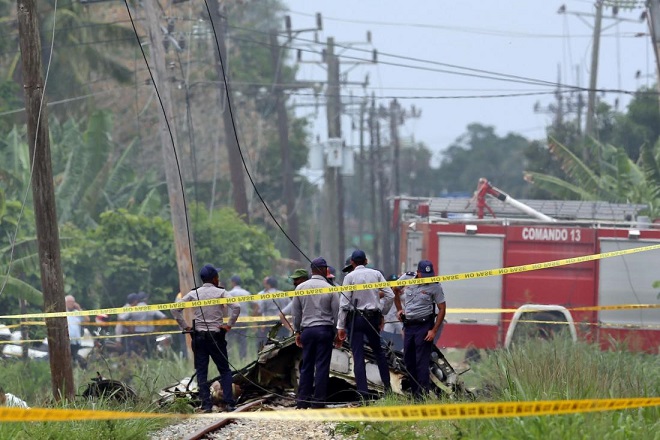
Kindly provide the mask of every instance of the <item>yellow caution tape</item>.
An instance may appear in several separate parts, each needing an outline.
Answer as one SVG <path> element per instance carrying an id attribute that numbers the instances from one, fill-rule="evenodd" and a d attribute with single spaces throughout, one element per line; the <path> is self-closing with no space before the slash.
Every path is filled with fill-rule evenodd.
<path id="1" fill-rule="evenodd" d="M 131 326 L 178 326 L 177 322 L 172 319 L 160 319 L 162 320 L 139 321 L 123 321 L 97 322 L 90 321 L 81 323 L 81 325 L 91 327 L 115 327 L 116 325 Z M 280 320 L 280 316 L 240 316 L 236 325 L 247 322 L 268 323 L 275 322 Z M 22 326 L 45 326 L 45 321 L 24 321 L 18 324 L 4 325 L 7 329 L 16 328 Z M 291 317 L 287 315 L 287 319 L 291 319 Z"/>
<path id="2" fill-rule="evenodd" d="M 308 289 L 297 291 L 287 291 L 231 297 L 225 297 L 206 300 L 137 306 L 66 312 L 53 312 L 13 315 L 0 315 L 0 319 L 5 318 L 50 318 L 72 316 L 90 316 L 100 314 L 112 315 L 125 313 L 192 308 L 216 305 L 235 304 L 246 302 L 269 300 L 329 293 L 349 292 L 370 289 L 379 289 L 440 282 L 445 282 L 505 275 L 557 267 L 654 250 L 660 249 L 660 244 L 629 249 L 531 264 L 479 271 L 439 276 L 353 285 Z M 641 307 L 637 305 L 630 305 L 626 308 L 654 308 L 658 305 L 645 305 Z M 493 313 L 492 309 L 487 312 L 468 312 L 471 313 Z"/>
<path id="3" fill-rule="evenodd" d="M 645 398 L 593 399 L 508 402 L 460 403 L 347 408 L 319 409 L 302 411 L 288 410 L 232 413 L 229 417 L 239 419 L 318 421 L 417 421 L 496 418 L 501 418 L 569 414 L 620 410 L 638 408 L 660 406 L 660 397 Z M 11 408 L 0 408 L 0 422 L 46 422 L 161 418 L 218 418 L 217 414 L 186 415 L 182 414 L 132 412 L 121 412 L 94 410 L 56 409 L 35 408 L 31 409 Z"/>
<path id="4" fill-rule="evenodd" d="M 243 413 L 231 414 L 237 418 L 268 420 L 296 420 L 305 421 L 310 420 L 337 421 L 417 421 L 467 419 L 486 418 L 502 418 L 580 413 L 607 411 L 656 406 L 660 405 L 660 397 L 650 398 L 568 400 L 511 402 L 438 404 L 347 408 L 309 410 L 305 411 L 283 411 Z"/>

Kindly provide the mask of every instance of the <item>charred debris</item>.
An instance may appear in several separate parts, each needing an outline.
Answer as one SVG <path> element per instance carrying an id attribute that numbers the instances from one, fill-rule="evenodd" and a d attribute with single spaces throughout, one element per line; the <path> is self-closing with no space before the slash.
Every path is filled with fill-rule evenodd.
<path id="1" fill-rule="evenodd" d="M 279 340 L 274 338 L 280 328 L 278 323 L 270 332 L 268 341 L 259 353 L 256 360 L 243 368 L 233 371 L 233 392 L 238 404 L 242 404 L 267 397 L 277 397 L 281 405 L 287 405 L 286 401 L 290 400 L 291 406 L 295 403 L 302 349 L 296 346 L 294 336 Z M 342 347 L 333 349 L 330 371 L 329 392 L 327 399 L 329 405 L 341 405 L 360 401 L 353 372 L 353 357 L 349 346 L 345 341 Z M 430 364 L 432 387 L 431 392 L 438 397 L 453 398 L 465 397 L 472 398 L 474 393 L 466 388 L 460 377 L 460 373 L 456 372 L 439 349 L 434 347 Z M 193 375 L 161 390 L 159 404 L 167 405 L 178 399 L 186 399 L 193 406 L 199 406 L 197 381 Z M 403 353 L 388 347 L 386 350 L 393 393 L 405 395 L 409 390 L 412 378 L 406 370 L 403 359 Z M 374 356 L 369 348 L 365 347 L 366 370 L 370 393 L 374 399 L 381 397 L 384 391 Z M 213 397 L 217 405 L 222 405 L 222 392 L 218 377 L 210 379 Z"/>

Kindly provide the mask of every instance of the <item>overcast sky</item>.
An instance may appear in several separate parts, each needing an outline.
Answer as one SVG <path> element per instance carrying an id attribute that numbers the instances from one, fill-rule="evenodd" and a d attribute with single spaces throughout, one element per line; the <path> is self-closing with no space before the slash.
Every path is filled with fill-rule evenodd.
<path id="1" fill-rule="evenodd" d="M 422 118 L 408 121 L 401 130 L 403 134 L 424 142 L 435 152 L 440 152 L 465 131 L 467 124 L 474 122 L 495 126 L 499 136 L 514 131 L 530 138 L 543 138 L 550 114 L 534 111 L 534 104 L 539 101 L 542 109 L 555 100 L 551 95 L 498 98 L 458 99 L 430 99 L 434 97 L 465 95 L 490 95 L 553 91 L 555 86 L 518 83 L 450 74 L 422 69 L 449 70 L 461 73 L 483 74 L 436 64 L 442 63 L 556 83 L 560 64 L 563 83 L 588 86 L 591 61 L 593 18 L 556 13 L 564 2 L 568 11 L 591 13 L 595 11 L 594 2 L 586 0 L 501 0 L 497 1 L 475 0 L 446 1 L 410 0 L 405 2 L 377 0 L 334 0 L 330 1 L 284 0 L 289 7 L 294 29 L 315 27 L 315 12 L 323 13 L 323 30 L 318 39 L 324 42 L 330 35 L 340 44 L 366 41 L 366 31 L 371 30 L 373 47 L 379 50 L 379 64 L 371 66 L 357 66 L 348 72 L 348 81 L 362 81 L 369 71 L 372 90 L 380 97 L 398 96 L 405 107 L 415 106 L 422 109 Z M 618 22 L 612 19 L 612 9 L 605 9 L 598 74 L 598 88 L 635 90 L 640 86 L 654 84 L 655 62 L 646 22 L 638 21 L 643 8 L 619 11 L 619 17 L 635 21 Z M 298 80 L 325 79 L 325 71 L 315 64 L 301 64 Z M 325 114 L 321 108 L 312 131 L 322 139 L 326 138 Z M 350 130 L 350 122 L 345 118 L 342 125 L 345 140 L 357 143 L 357 133 Z M 620 98 L 620 109 L 630 101 L 627 95 L 609 93 L 602 98 L 613 105 L 616 96 Z M 348 57 L 370 58 L 368 52 L 344 51 Z M 343 94 L 363 95 L 359 86 L 342 89 Z M 303 52 L 303 60 L 314 60 L 314 54 Z M 344 58 L 343 72 L 348 70 L 351 59 Z M 306 107 L 298 111 L 307 115 L 314 110 Z M 299 34 L 300 38 L 312 39 L 314 34 Z M 298 97 L 295 102 L 307 102 L 310 97 Z M 415 66 L 423 69 L 408 68 L 391 64 Z M 371 45 L 361 44 L 359 49 L 369 49 Z M 391 57 L 384 54 L 404 56 L 411 58 Z"/>

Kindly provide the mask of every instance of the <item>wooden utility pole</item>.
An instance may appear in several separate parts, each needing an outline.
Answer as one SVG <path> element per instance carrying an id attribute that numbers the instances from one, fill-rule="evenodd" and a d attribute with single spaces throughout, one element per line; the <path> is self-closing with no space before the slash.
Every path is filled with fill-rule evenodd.
<path id="1" fill-rule="evenodd" d="M 651 36 L 656 62 L 656 87 L 660 92 L 660 0 L 650 0 L 648 3 L 648 7 L 647 18 Z"/>
<path id="2" fill-rule="evenodd" d="M 66 312 L 60 252 L 58 227 L 49 140 L 48 116 L 42 76 L 41 49 L 36 0 L 17 0 L 17 13 L 22 63 L 29 149 L 33 173 L 31 182 L 35 215 L 42 288 L 45 312 Z M 52 389 L 55 400 L 65 399 L 72 400 L 75 396 L 72 367 L 72 359 L 66 318 L 46 318 Z"/>
<path id="3" fill-rule="evenodd" d="M 170 83 L 166 70 L 166 61 L 163 40 L 164 35 L 159 22 L 159 15 L 154 1 L 143 1 L 142 5 L 144 9 L 146 24 L 150 39 L 150 54 L 153 79 L 162 104 L 162 110 L 160 118 L 160 139 L 164 160 L 166 180 L 169 198 L 171 219 L 173 227 L 175 251 L 179 280 L 179 290 L 184 295 L 195 286 L 195 281 L 193 268 L 192 229 L 184 203 L 184 193 L 185 189 L 181 180 L 175 154 L 176 127 L 172 103 Z"/>
<path id="4" fill-rule="evenodd" d="M 280 46 L 277 38 L 277 34 L 270 33 L 271 58 L 272 64 L 275 74 L 274 95 L 275 99 L 275 103 L 278 119 L 278 132 L 282 165 L 282 175 L 283 191 L 282 196 L 285 202 L 287 215 L 287 232 L 292 242 L 288 245 L 289 250 L 288 257 L 292 260 L 299 260 L 301 256 L 296 246 L 300 241 L 299 227 L 297 214 L 295 208 L 295 202 L 296 198 L 293 191 L 293 176 L 290 153 L 288 125 L 289 125 L 283 90 L 281 70 L 283 52 Z"/>
<path id="5" fill-rule="evenodd" d="M 596 95 L 599 51 L 603 13 L 603 0 L 596 0 L 595 6 L 596 6 L 595 22 L 593 31 L 592 52 L 590 76 L 588 96 L 585 132 L 585 136 L 594 136 L 595 132 L 595 125 Z M 588 148 L 583 148 L 583 159 L 588 160 Z"/>
<path id="6" fill-rule="evenodd" d="M 225 87 L 221 87 L 220 94 L 221 108 L 225 107 L 223 113 L 224 139 L 227 151 L 232 189 L 232 195 L 234 208 L 245 221 L 249 223 L 249 215 L 244 172 L 244 166 L 242 161 L 229 106 L 230 96 L 227 95 Z M 223 83 L 229 84 L 230 76 L 227 67 L 227 51 L 225 39 L 225 35 L 227 28 L 226 15 L 221 13 L 221 7 L 218 0 L 209 0 L 210 18 L 216 30 L 216 36 L 219 50 L 214 51 L 215 57 L 215 67 L 218 78 Z M 227 102 L 224 106 L 222 101 Z M 224 2 L 222 8 L 225 8 Z"/>

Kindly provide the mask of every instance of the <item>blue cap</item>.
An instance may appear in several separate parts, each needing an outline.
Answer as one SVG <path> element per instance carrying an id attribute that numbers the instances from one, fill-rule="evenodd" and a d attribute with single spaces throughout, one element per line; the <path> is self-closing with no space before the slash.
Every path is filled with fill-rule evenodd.
<path id="1" fill-rule="evenodd" d="M 146 292 L 142 291 L 141 291 L 137 293 L 138 302 L 139 301 L 145 301 L 148 299 L 148 295 Z"/>
<path id="2" fill-rule="evenodd" d="M 278 281 L 275 277 L 271 276 L 270 276 L 266 278 L 266 283 L 273 288 L 277 288 L 278 286 Z"/>
<path id="3" fill-rule="evenodd" d="M 129 293 L 127 297 L 127 303 L 130 304 L 138 301 L 139 298 L 137 293 Z"/>
<path id="4" fill-rule="evenodd" d="M 204 281 L 212 281 L 217 275 L 218 277 L 218 269 L 216 269 L 213 265 L 207 264 L 200 271 L 200 278 Z"/>
<path id="5" fill-rule="evenodd" d="M 351 260 L 356 261 L 354 262 L 362 261 L 366 260 L 366 255 L 364 251 L 358 249 L 358 250 L 353 251 L 353 252 L 351 255 Z"/>
<path id="6" fill-rule="evenodd" d="M 230 281 L 236 284 L 236 285 L 240 285 L 242 282 L 241 277 L 237 275 L 233 275 L 230 279 Z"/>
<path id="7" fill-rule="evenodd" d="M 323 257 L 318 257 L 313 260 L 312 259 L 311 266 L 312 268 L 316 268 L 327 267 L 328 265 L 326 261 Z"/>
<path id="8" fill-rule="evenodd" d="M 418 264 L 418 271 L 421 275 L 421 277 L 430 277 L 435 276 L 435 272 L 434 270 L 433 263 L 429 260 L 420 260 Z"/>

